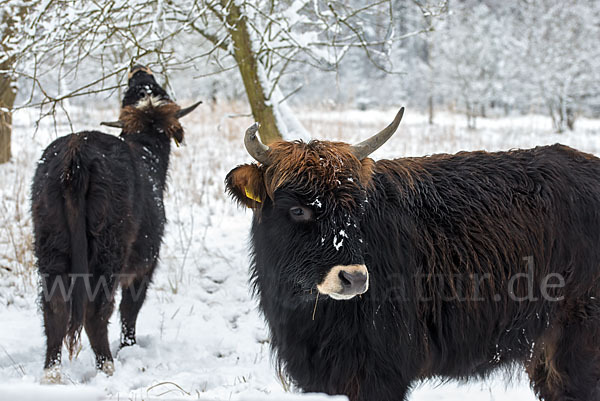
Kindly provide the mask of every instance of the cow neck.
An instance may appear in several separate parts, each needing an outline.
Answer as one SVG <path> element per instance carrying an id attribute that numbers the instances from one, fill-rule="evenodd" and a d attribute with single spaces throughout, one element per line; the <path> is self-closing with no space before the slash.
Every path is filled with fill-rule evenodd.
<path id="1" fill-rule="evenodd" d="M 160 175 L 166 177 L 166 175 L 169 163 L 170 149 L 170 140 L 166 135 L 154 133 L 150 134 L 142 133 L 135 133 L 131 134 L 125 134 L 121 136 L 132 148 L 136 152 L 145 157 L 142 159 L 158 163 L 160 167 L 159 171 L 163 173 Z"/>

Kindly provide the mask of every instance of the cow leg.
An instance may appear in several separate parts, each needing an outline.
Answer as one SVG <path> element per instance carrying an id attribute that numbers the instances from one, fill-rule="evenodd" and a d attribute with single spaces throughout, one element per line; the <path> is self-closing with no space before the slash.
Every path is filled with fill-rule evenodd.
<path id="1" fill-rule="evenodd" d="M 526 366 L 533 388 L 539 398 L 545 401 L 600 401 L 600 350 L 597 345 L 597 339 L 600 334 L 600 328 L 596 322 L 592 321 L 580 322 L 569 323 L 561 327 L 553 328 L 550 334 L 536 353 L 536 357 Z"/>
<path id="2" fill-rule="evenodd" d="M 98 290 L 87 306 L 84 324 L 85 330 L 96 358 L 96 368 L 111 376 L 114 371 L 114 365 L 108 339 L 108 328 L 109 320 L 114 309 L 114 280 L 103 276 L 92 281 L 92 290 Z"/>
<path id="3" fill-rule="evenodd" d="M 69 318 L 69 308 L 68 297 L 69 281 L 66 275 L 45 275 L 42 280 L 43 289 L 41 295 L 41 301 L 43 313 L 44 325 L 44 329 L 47 341 L 46 356 L 44 365 L 45 373 L 44 382 L 53 383 L 60 382 L 60 368 L 62 345 L 64 339 L 66 335 Z"/>
<path id="4" fill-rule="evenodd" d="M 134 279 L 128 286 L 124 286 L 122 290 L 122 298 L 120 306 L 121 324 L 122 333 L 121 334 L 121 347 L 129 346 L 136 344 L 136 323 L 139 312 L 145 299 L 148 287 L 150 281 L 150 277 L 145 275 L 139 278 Z"/>

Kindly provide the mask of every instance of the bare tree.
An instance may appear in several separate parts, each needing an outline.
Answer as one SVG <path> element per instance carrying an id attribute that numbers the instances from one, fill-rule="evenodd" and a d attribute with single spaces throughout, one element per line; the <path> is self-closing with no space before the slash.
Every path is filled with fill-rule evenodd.
<path id="1" fill-rule="evenodd" d="M 525 88 L 535 96 L 534 102 L 542 103 L 548 114 L 552 119 L 555 131 L 562 132 L 568 129 L 573 130 L 577 114 L 587 101 L 600 97 L 600 89 L 598 85 L 600 78 L 600 47 L 597 40 L 600 36 L 600 7 L 598 2 L 583 0 L 573 0 L 567 8 L 560 0 L 549 0 L 536 4 L 524 4 L 515 15 L 512 35 L 517 46 L 515 54 L 520 58 L 515 61 L 521 88 Z M 518 65 L 521 60 L 527 60 L 527 63 Z"/>
<path id="2" fill-rule="evenodd" d="M 29 6 L 28 2 L 13 3 L 2 1 L 0 4 L 0 111 L 0 163 L 4 163 L 10 160 L 11 154 L 12 113 L 17 91 L 14 70 L 16 61 L 16 57 L 12 51 L 15 46 L 15 41 L 18 31 L 18 27 L 27 13 Z"/>
<path id="3" fill-rule="evenodd" d="M 397 36 L 394 27 L 395 18 L 391 0 L 350 1 L 300 0 L 183 0 L 164 2 L 153 0 L 113 0 L 105 2 L 55 0 L 37 4 L 25 25 L 20 55 L 36 55 L 31 59 L 21 58 L 20 76 L 30 80 L 32 90 L 27 105 L 38 105 L 52 113 L 67 99 L 99 91 L 116 90 L 122 82 L 132 60 L 160 66 L 159 70 L 191 68 L 201 62 L 218 66 L 222 71 L 237 67 L 241 76 L 253 116 L 262 125 L 261 136 L 266 144 L 287 135 L 296 137 L 308 135 L 284 102 L 301 87 L 290 88 L 286 94 L 280 89 L 283 78 L 293 65 L 305 65 L 322 70 L 334 71 L 349 52 L 362 51 L 373 66 L 385 72 L 393 71 L 389 56 L 395 42 L 422 33 L 423 29 Z"/>
<path id="4" fill-rule="evenodd" d="M 195 27 L 196 31 L 222 50 L 226 50 L 235 60 L 241 74 L 253 115 L 262 126 L 261 137 L 265 143 L 269 143 L 284 136 L 304 136 L 303 128 L 283 102 L 300 87 L 292 88 L 289 94 L 283 94 L 279 85 L 283 77 L 294 64 L 302 63 L 321 70 L 335 70 L 350 52 L 360 50 L 374 67 L 385 72 L 394 72 L 389 56 L 395 42 L 426 31 L 422 29 L 399 36 L 395 31 L 395 19 L 391 0 L 354 1 L 280 0 L 242 1 L 221 0 L 217 2 L 205 1 L 204 5 L 217 20 L 226 23 L 207 28 Z"/>
<path id="5" fill-rule="evenodd" d="M 440 68 L 440 90 L 456 100 L 466 115 L 468 128 L 475 129 L 478 116 L 485 116 L 486 107 L 499 97 L 496 84 L 502 76 L 505 56 L 506 45 L 503 41 L 502 30 L 502 22 L 485 3 L 475 4 L 464 3 L 454 7 L 453 13 L 449 15 L 443 28 L 437 32 L 442 37 L 438 38 L 439 44 L 436 51 L 436 61 L 443 64 Z"/>
<path id="6" fill-rule="evenodd" d="M 597 108 L 600 91 L 597 83 L 600 78 L 600 47 L 597 39 L 600 34 L 600 8 L 598 2 L 583 0 L 573 0 L 567 8 L 561 0 L 535 0 L 519 3 L 466 0 L 452 3 L 450 12 L 438 31 L 433 55 L 434 63 L 439 70 L 437 90 L 445 96 L 448 103 L 453 101 L 463 106 L 470 128 L 476 128 L 476 117 L 486 115 L 486 109 L 493 106 L 524 113 L 542 112 L 551 117 L 554 130 L 560 132 L 574 128 L 575 119 L 582 110 Z"/>

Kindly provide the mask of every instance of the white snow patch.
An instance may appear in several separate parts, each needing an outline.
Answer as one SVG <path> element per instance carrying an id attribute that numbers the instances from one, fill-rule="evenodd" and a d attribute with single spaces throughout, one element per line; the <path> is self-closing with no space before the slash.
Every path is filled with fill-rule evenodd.
<path id="1" fill-rule="evenodd" d="M 318 197 L 313 201 L 313 202 L 308 205 L 313 206 L 314 206 L 320 209 L 322 206 L 322 204 Z"/>
<path id="2" fill-rule="evenodd" d="M 339 250 L 343 245 L 344 238 L 340 238 L 339 242 L 338 239 L 337 235 L 334 235 L 333 241 L 333 245 L 336 250 L 336 251 L 340 251 Z"/>

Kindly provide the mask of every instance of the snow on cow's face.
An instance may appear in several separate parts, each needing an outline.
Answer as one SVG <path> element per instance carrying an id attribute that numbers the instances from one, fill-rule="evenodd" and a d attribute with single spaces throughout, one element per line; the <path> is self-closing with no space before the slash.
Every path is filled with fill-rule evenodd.
<path id="1" fill-rule="evenodd" d="M 227 189 L 241 203 L 254 209 L 255 215 L 252 231 L 252 238 L 254 250 L 254 276 L 258 287 L 272 286 L 291 295 L 296 299 L 314 300 L 317 292 L 338 300 L 348 300 L 368 290 L 369 280 L 368 267 L 364 265 L 363 244 L 360 222 L 367 204 L 367 188 L 370 184 L 373 162 L 369 159 L 359 160 L 351 153 L 347 144 L 322 141 L 301 142 L 297 141 L 271 144 L 271 162 L 268 166 L 255 164 L 239 166 L 227 175 Z"/>
<path id="2" fill-rule="evenodd" d="M 166 91 L 157 83 L 151 70 L 147 67 L 140 65 L 135 65 L 131 70 L 128 76 L 128 85 L 122 101 L 122 107 L 130 106 L 134 106 L 143 101 L 151 98 L 155 99 L 155 102 L 161 102 L 168 103 L 172 102 Z"/>

